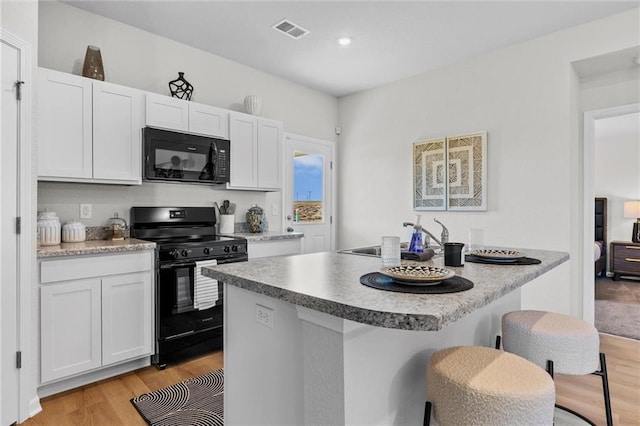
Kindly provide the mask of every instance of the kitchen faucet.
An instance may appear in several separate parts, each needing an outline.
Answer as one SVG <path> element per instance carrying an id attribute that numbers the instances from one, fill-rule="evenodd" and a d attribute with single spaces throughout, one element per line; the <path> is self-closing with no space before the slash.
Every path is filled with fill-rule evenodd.
<path id="1" fill-rule="evenodd" d="M 441 246 L 446 243 L 449 242 L 449 232 L 445 225 L 441 223 L 441 222 L 434 218 L 434 221 L 442 226 L 441 239 Z"/>
<path id="2" fill-rule="evenodd" d="M 442 226 L 441 236 L 440 240 L 422 226 L 419 222 L 414 224 L 410 222 L 403 222 L 403 227 L 411 226 L 416 230 L 421 231 L 425 233 L 443 248 L 445 243 L 449 242 L 449 232 L 445 225 L 441 223 L 441 222 L 434 218 L 434 221 Z"/>
<path id="3" fill-rule="evenodd" d="M 404 222 L 403 221 L 402 226 L 413 226 L 413 228 L 417 231 L 421 231 L 427 234 L 427 238 L 430 237 L 437 243 L 442 247 L 442 245 L 438 239 L 430 232 L 423 228 L 419 223 Z M 425 244 L 425 248 L 426 248 L 430 247 L 427 239 L 427 244 Z"/>

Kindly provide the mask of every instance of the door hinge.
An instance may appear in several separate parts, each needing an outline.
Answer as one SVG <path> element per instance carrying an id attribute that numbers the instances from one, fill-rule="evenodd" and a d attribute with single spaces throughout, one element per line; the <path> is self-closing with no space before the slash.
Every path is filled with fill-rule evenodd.
<path id="1" fill-rule="evenodd" d="M 21 234 L 21 217 L 17 217 L 16 220 L 16 234 Z"/>
<path id="2" fill-rule="evenodd" d="M 330 224 L 334 223 L 333 222 L 333 219 L 331 215 L 330 217 Z"/>
<path id="3" fill-rule="evenodd" d="M 330 170 L 334 169 L 333 168 L 333 161 L 330 161 Z"/>
<path id="4" fill-rule="evenodd" d="M 22 93 L 21 88 L 24 83 L 24 81 L 17 81 L 15 82 L 16 88 L 16 100 L 20 101 Z"/>
<path id="5" fill-rule="evenodd" d="M 16 354 L 16 367 L 17 369 L 21 369 L 22 365 L 22 355 L 21 351 L 17 351 Z"/>

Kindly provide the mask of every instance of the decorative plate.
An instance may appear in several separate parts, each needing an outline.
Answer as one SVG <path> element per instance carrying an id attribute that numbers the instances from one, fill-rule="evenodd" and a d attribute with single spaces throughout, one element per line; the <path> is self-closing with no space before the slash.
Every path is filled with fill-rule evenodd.
<path id="1" fill-rule="evenodd" d="M 432 285 L 437 284 L 444 280 L 451 278 L 455 276 L 455 272 L 442 268 L 433 266 L 411 265 L 402 265 L 396 266 L 382 268 L 379 272 L 384 275 L 391 277 L 396 281 L 402 284 L 417 285 Z"/>
<path id="2" fill-rule="evenodd" d="M 520 252 L 512 250 L 500 249 L 479 249 L 471 252 L 470 254 L 480 257 L 489 259 L 494 260 L 503 260 L 501 261 L 516 260 L 527 256 Z"/>

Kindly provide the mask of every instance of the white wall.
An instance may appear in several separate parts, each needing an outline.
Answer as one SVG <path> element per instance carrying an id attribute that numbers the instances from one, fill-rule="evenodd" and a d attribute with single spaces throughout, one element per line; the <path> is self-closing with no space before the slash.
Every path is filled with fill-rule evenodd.
<path id="1" fill-rule="evenodd" d="M 608 198 L 608 241 L 618 240 L 630 241 L 634 219 L 625 219 L 623 213 L 623 202 L 631 200 L 640 200 L 640 137 L 640 113 L 633 113 L 620 116 L 597 120 L 595 124 L 595 195 Z"/>
<path id="2" fill-rule="evenodd" d="M 582 242 L 572 244 L 572 237 L 581 235 L 581 170 L 577 162 L 582 159 L 578 126 L 577 78 L 571 67 L 572 61 L 638 45 L 639 14 L 637 9 L 486 54 L 454 65 L 340 99 L 339 113 L 342 132 L 339 142 L 339 247 L 345 247 L 378 242 L 380 235 L 406 235 L 400 224 L 415 217 L 411 209 L 412 191 L 412 143 L 424 138 L 486 130 L 488 134 L 488 211 L 471 213 L 455 212 L 424 212 L 422 224 L 429 224 L 435 216 L 449 227 L 452 241 L 466 241 L 468 228 L 483 228 L 486 244 L 528 248 L 544 248 L 571 252 L 572 265 L 547 283 L 549 297 L 539 300 L 530 300 L 531 294 L 523 288 L 523 307 L 538 307 L 580 315 L 582 297 L 581 272 L 574 264 L 581 259 Z"/>
<path id="3" fill-rule="evenodd" d="M 244 97 L 254 93 L 263 99 L 262 116 L 284 121 L 285 131 L 331 140 L 335 140 L 334 128 L 337 121 L 337 99 L 332 96 L 307 88 L 211 54 L 56 1 L 41 1 L 39 12 L 39 66 L 80 75 L 86 47 L 90 44 L 100 47 L 107 81 L 162 94 L 169 95 L 168 82 L 176 78 L 179 71 L 184 72 L 187 80 L 194 86 L 193 101 L 241 111 Z M 117 210 L 122 217 L 128 218 L 128 208 L 134 205 L 164 205 L 168 204 L 207 205 L 227 199 L 238 204 L 237 211 L 243 215 L 252 204 L 258 204 L 271 213 L 271 204 L 281 205 L 281 193 L 271 193 L 216 190 L 196 185 L 144 184 L 140 187 L 117 187 L 105 185 L 81 185 L 58 183 L 41 183 L 39 187 L 38 208 L 56 210 L 63 221 L 78 218 L 80 202 L 93 204 L 93 220 L 82 221 L 91 226 L 101 225 Z M 281 229 L 282 209 L 278 207 L 279 215 L 269 215 L 270 230 Z M 245 219 L 236 217 L 237 222 Z"/>

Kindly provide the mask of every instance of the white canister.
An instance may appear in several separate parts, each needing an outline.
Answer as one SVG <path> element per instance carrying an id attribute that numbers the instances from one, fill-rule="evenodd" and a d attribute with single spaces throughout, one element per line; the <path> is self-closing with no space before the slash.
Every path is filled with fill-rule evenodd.
<path id="1" fill-rule="evenodd" d="M 82 242 L 86 240 L 86 226 L 79 222 L 70 222 L 63 225 L 62 230 L 62 242 Z"/>
<path id="2" fill-rule="evenodd" d="M 56 213 L 52 211 L 45 210 L 45 211 L 38 214 L 37 230 L 39 243 L 44 246 L 60 244 L 61 238 L 61 226 Z"/>
<path id="3" fill-rule="evenodd" d="M 218 217 L 220 217 L 220 223 L 219 230 L 220 234 L 233 234 L 234 232 L 234 215 L 222 214 Z"/>

